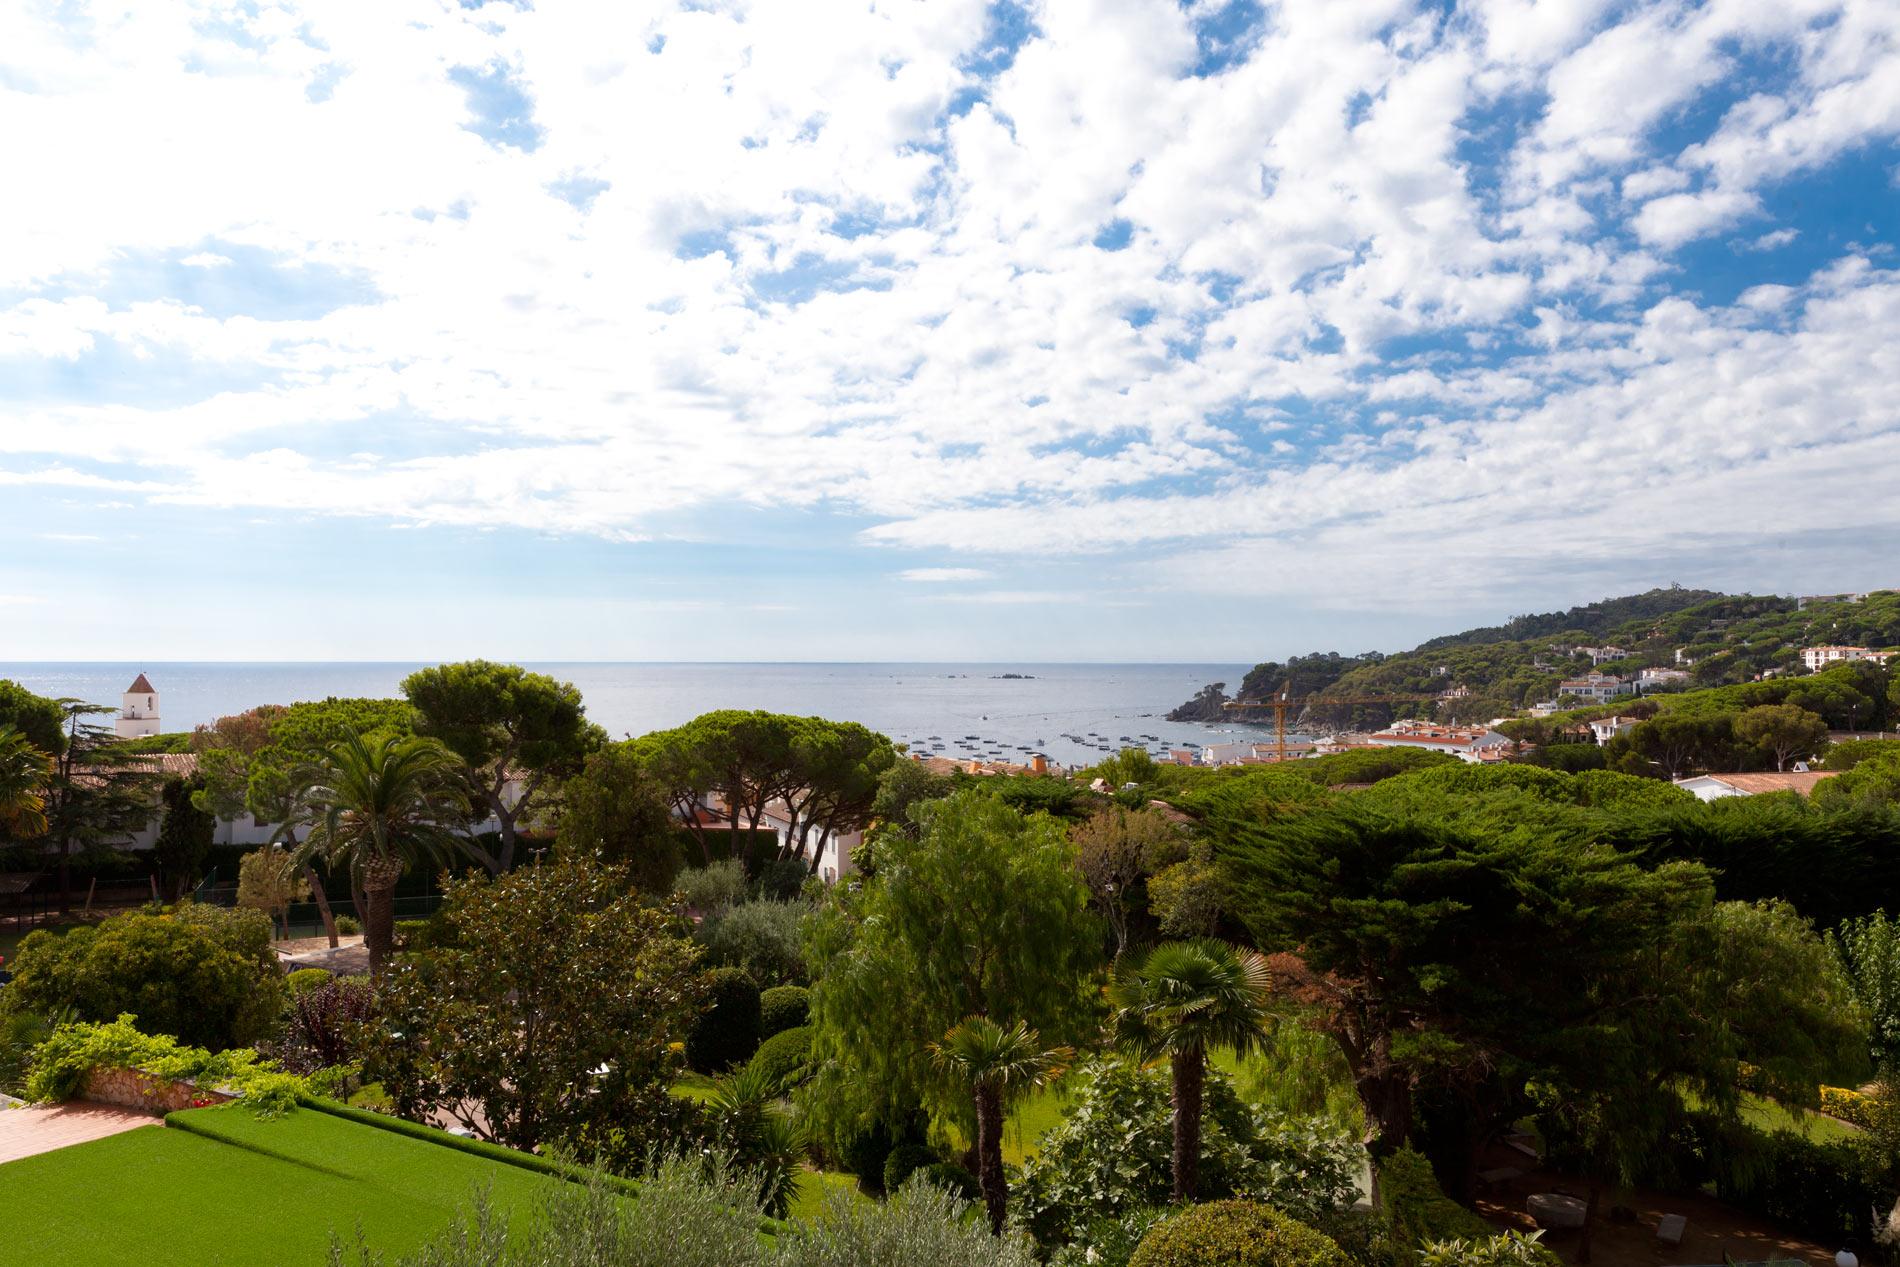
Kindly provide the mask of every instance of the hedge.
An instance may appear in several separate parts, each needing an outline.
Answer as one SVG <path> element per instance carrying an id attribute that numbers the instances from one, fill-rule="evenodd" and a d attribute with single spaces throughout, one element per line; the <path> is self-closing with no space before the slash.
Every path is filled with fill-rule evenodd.
<path id="1" fill-rule="evenodd" d="M 435 1127 L 354 1107 L 329 1098 L 312 1096 L 301 1101 L 304 1107 L 364 1125 L 450 1148 L 489 1160 L 576 1182 L 588 1182 L 598 1175 L 617 1190 L 627 1195 L 637 1194 L 637 1184 L 620 1177 L 549 1159 L 482 1140 L 456 1135 Z M 184 1125 L 168 1118 L 167 1125 Z"/>
<path id="2" fill-rule="evenodd" d="M 1129 1267 L 1350 1267 L 1350 1261 L 1331 1238 L 1264 1205 L 1250 1201 L 1226 1200 L 1191 1207 L 1160 1222 L 1145 1235 L 1129 1262 Z"/>

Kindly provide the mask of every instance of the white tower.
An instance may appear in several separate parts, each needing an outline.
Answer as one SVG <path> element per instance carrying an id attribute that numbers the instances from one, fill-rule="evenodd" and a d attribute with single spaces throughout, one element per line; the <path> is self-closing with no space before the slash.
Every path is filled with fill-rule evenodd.
<path id="1" fill-rule="evenodd" d="M 159 707 L 156 690 L 142 671 L 122 696 L 122 712 L 115 722 L 115 734 L 121 738 L 134 738 L 160 734 Z"/>

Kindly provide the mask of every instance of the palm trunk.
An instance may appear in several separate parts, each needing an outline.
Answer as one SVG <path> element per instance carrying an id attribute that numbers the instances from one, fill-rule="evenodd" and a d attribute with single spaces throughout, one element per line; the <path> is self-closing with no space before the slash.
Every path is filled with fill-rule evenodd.
<path id="1" fill-rule="evenodd" d="M 321 881 L 313 867 L 306 866 L 305 875 L 320 914 L 331 950 L 337 948 L 339 942 L 335 919 Z"/>
<path id="2" fill-rule="evenodd" d="M 402 869 L 400 862 L 392 859 L 379 859 L 363 867 L 363 887 L 366 909 L 364 913 L 364 933 L 372 976 L 380 976 L 393 950 L 394 891 Z"/>
<path id="3" fill-rule="evenodd" d="M 1196 1199 L 1205 1065 L 1204 1050 L 1196 1044 L 1174 1056 L 1172 1064 L 1173 1078 L 1172 1102 L 1173 1112 L 1173 1201 L 1178 1204 L 1190 1204 Z"/>
<path id="4" fill-rule="evenodd" d="M 1004 1226 L 1007 1202 L 1007 1189 L 1001 1145 L 1003 1118 L 1001 1098 L 995 1088 L 979 1083 L 975 1092 L 977 1147 L 979 1158 L 979 1185 L 984 1196 L 993 1234 L 1000 1236 Z"/>

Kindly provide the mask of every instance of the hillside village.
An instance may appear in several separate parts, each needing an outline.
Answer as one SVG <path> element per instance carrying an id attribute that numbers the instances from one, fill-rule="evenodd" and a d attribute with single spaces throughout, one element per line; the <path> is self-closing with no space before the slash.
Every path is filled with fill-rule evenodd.
<path id="1" fill-rule="evenodd" d="M 1170 754 L 1180 764 L 1266 764 L 1364 748 L 1388 747 L 1440 752 L 1474 763 L 1513 761 L 1671 777 L 1702 796 L 1735 795 L 1743 785 L 1762 791 L 1772 782 L 1710 784 L 1702 775 L 1766 771 L 1782 777 L 1774 786 L 1805 790 L 1813 785 L 1804 766 L 1830 743 L 1879 736 L 1897 720 L 1885 669 L 1900 653 L 1900 594 L 1894 591 L 1765 598 L 1669 588 L 1435 639 L 1397 656 L 1318 654 L 1255 666 L 1232 697 L 1214 683 L 1168 716 L 1253 730 L 1258 736 Z M 1814 722 L 1800 753 L 1775 753 L 1730 734 L 1734 716 L 1761 707 L 1800 710 L 1778 719 L 1785 725 Z M 1663 743 L 1663 717 L 1699 717 L 1703 732 L 1690 745 Z M 1783 771 L 1792 756 L 1803 769 Z"/>

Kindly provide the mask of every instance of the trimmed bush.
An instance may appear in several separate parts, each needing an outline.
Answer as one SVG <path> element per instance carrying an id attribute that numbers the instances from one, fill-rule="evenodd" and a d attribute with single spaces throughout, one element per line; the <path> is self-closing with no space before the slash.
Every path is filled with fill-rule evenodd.
<path id="1" fill-rule="evenodd" d="M 334 920 L 338 934 L 342 936 L 354 936 L 362 933 L 362 927 L 360 921 L 351 915 L 337 915 Z"/>
<path id="2" fill-rule="evenodd" d="M 686 1056 L 691 1068 L 703 1073 L 721 1072 L 750 1058 L 759 1046 L 761 1008 L 759 988 L 748 972 L 739 968 L 716 968 L 704 975 L 709 1006 L 695 1024 L 686 1042 Z"/>
<path id="3" fill-rule="evenodd" d="M 292 972 L 284 979 L 289 995 L 294 998 L 328 983 L 332 978 L 332 974 L 327 970 L 319 968 L 304 968 Z"/>
<path id="4" fill-rule="evenodd" d="M 975 1201 L 981 1196 L 980 1186 L 974 1175 L 963 1166 L 950 1162 L 936 1161 L 913 1172 L 913 1176 L 940 1188 L 961 1199 Z"/>
<path id="5" fill-rule="evenodd" d="M 898 1192 L 913 1173 L 940 1160 L 932 1149 L 920 1143 L 907 1142 L 896 1145 L 888 1155 L 882 1170 L 882 1180 L 885 1192 L 890 1193 Z"/>
<path id="6" fill-rule="evenodd" d="M 765 990 L 761 996 L 761 1012 L 760 1033 L 762 1039 L 768 1039 L 787 1030 L 807 1025 L 809 1018 L 809 991 L 803 986 L 787 985 Z"/>
<path id="7" fill-rule="evenodd" d="M 761 1043 L 751 1058 L 749 1067 L 758 1071 L 773 1087 L 782 1092 L 805 1080 L 813 1039 L 813 1029 L 808 1026 L 797 1026 L 774 1035 Z"/>
<path id="8" fill-rule="evenodd" d="M 1350 1262 L 1332 1239 L 1259 1203 L 1229 1200 L 1192 1207 L 1161 1221 L 1146 1235 L 1130 1260 L 1130 1267 L 1350 1267 Z"/>

